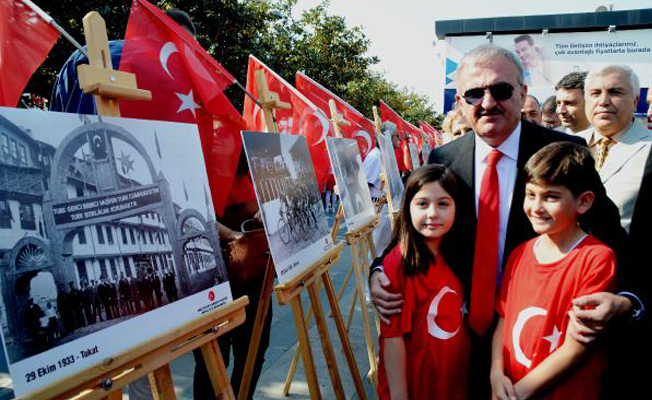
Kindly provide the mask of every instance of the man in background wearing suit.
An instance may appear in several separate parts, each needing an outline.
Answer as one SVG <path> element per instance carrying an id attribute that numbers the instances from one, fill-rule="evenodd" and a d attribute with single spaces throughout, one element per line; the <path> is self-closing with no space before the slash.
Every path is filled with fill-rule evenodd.
<path id="1" fill-rule="evenodd" d="M 464 285 L 470 306 L 469 323 L 475 333 L 472 345 L 470 387 L 470 398 L 486 398 L 490 393 L 489 377 L 491 354 L 491 339 L 495 317 L 493 306 L 503 267 L 510 252 L 519 244 L 536 236 L 523 210 L 525 190 L 523 167 L 532 154 L 548 144 L 557 141 L 569 141 L 585 144 L 583 139 L 544 128 L 520 119 L 521 111 L 527 92 L 522 64 L 516 55 L 506 49 L 493 45 L 483 45 L 469 52 L 460 62 L 455 79 L 458 86 L 457 103 L 467 121 L 471 123 L 474 132 L 435 150 L 431 154 L 429 162 L 445 164 L 455 173 L 460 187 L 454 232 L 453 260 L 446 260 Z M 386 316 L 399 312 L 402 304 L 401 295 L 388 293 L 383 288 L 390 284 L 383 272 L 373 269 L 370 284 L 372 300 L 381 314 Z M 608 199 L 604 191 L 596 194 L 595 207 L 599 207 L 604 218 L 604 223 L 600 230 L 608 233 L 614 239 L 611 245 L 616 248 L 624 244 L 625 233 L 620 226 L 618 210 Z M 618 313 L 630 312 L 632 304 L 624 298 Z M 497 209 L 487 213 L 488 198 L 492 198 Z M 493 182 L 488 191 L 484 181 Z M 476 242 L 476 235 L 483 238 Z"/>
<path id="2" fill-rule="evenodd" d="M 586 140 L 596 161 L 596 167 L 609 197 L 619 208 L 622 226 L 629 232 L 628 249 L 627 254 L 631 267 L 618 271 L 618 279 L 629 283 L 627 288 L 635 293 L 643 304 L 647 304 L 652 283 L 649 270 L 649 252 L 649 231 L 652 221 L 650 210 L 652 199 L 652 160 L 650 154 L 652 142 L 652 131 L 633 117 L 639 98 L 640 85 L 638 77 L 629 67 L 621 65 L 607 65 L 589 72 L 585 84 L 585 107 L 587 117 L 593 127 L 579 134 Z M 637 357 L 641 363 L 648 361 L 652 346 L 648 344 L 651 332 L 649 316 L 617 333 L 612 349 L 616 357 L 611 375 L 616 377 L 613 390 L 624 398 L 636 397 L 647 387 L 643 371 L 621 367 L 625 365 L 637 364 L 632 360 Z M 584 340 L 589 342 L 595 329 L 593 320 L 612 311 L 607 307 L 583 310 L 579 307 L 599 305 L 607 294 L 599 293 L 580 298 L 575 301 L 574 314 L 583 320 L 588 337 Z M 636 319 L 641 319 L 643 313 L 642 308 Z"/>

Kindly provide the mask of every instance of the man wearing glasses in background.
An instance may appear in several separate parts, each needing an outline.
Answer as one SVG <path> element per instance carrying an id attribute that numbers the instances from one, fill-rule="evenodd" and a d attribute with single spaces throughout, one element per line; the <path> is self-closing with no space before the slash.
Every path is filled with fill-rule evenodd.
<path id="1" fill-rule="evenodd" d="M 503 268 L 511 251 L 518 245 L 536 236 L 523 210 L 525 189 L 523 168 L 529 157 L 551 142 L 564 141 L 586 144 L 583 139 L 545 128 L 521 119 L 521 111 L 527 95 L 523 66 L 515 54 L 503 48 L 488 44 L 474 49 L 462 59 L 456 72 L 457 89 L 456 102 L 468 122 L 472 125 L 474 134 L 465 136 L 433 151 L 428 162 L 446 164 L 456 175 L 460 188 L 457 203 L 453 260 L 447 260 L 464 284 L 469 312 L 469 324 L 474 332 L 469 387 L 469 399 L 488 398 L 491 392 L 489 377 L 491 354 L 491 342 L 495 320 L 494 304 Z M 372 301 L 384 318 L 400 311 L 403 296 L 383 290 L 390 283 L 382 271 L 382 260 L 377 259 L 372 265 L 370 284 Z M 596 194 L 596 206 L 605 220 L 604 228 L 614 239 L 612 244 L 615 248 L 624 244 L 626 234 L 620 225 L 618 210 L 603 191 Z M 610 317 L 595 322 L 604 325 Z"/>

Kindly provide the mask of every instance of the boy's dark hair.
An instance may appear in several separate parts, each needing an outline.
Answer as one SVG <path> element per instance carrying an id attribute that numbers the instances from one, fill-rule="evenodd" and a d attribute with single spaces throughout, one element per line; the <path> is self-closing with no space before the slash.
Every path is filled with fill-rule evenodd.
<path id="1" fill-rule="evenodd" d="M 411 174 L 407 181 L 400 209 L 392 234 L 392 238 L 385 252 L 391 251 L 396 245 L 400 245 L 403 252 L 403 268 L 406 275 L 411 276 L 421 273 L 426 274 L 431 262 L 435 261 L 421 234 L 417 232 L 412 224 L 410 209 L 410 204 L 416 193 L 429 183 L 439 182 L 442 187 L 453 199 L 457 205 L 458 186 L 453 172 L 441 164 L 429 164 L 418 169 Z M 452 268 L 450 251 L 452 247 L 450 244 L 455 223 L 452 228 L 443 238 L 441 248 L 442 255 L 448 264 Z"/>
<path id="2" fill-rule="evenodd" d="M 525 166 L 525 183 L 544 184 L 562 186 L 566 187 L 576 197 L 587 191 L 595 191 L 596 186 L 602 182 L 596 169 L 594 160 L 587 147 L 569 142 L 554 142 L 537 151 L 528 161 Z"/>
<path id="3" fill-rule="evenodd" d="M 196 36 L 196 28 L 189 15 L 185 11 L 177 9 L 172 9 L 165 11 L 166 16 L 167 15 L 178 24 L 186 28 L 190 31 L 193 36 Z"/>
<path id="4" fill-rule="evenodd" d="M 560 185 L 568 188 L 575 197 L 587 191 L 594 192 L 593 206 L 585 213 L 578 216 L 578 222 L 582 230 L 591 234 L 614 250 L 619 257 L 624 254 L 621 241 L 605 221 L 610 219 L 603 213 L 618 213 L 617 208 L 608 197 L 595 166 L 594 160 L 587 147 L 569 142 L 556 142 L 546 146 L 533 155 L 525 165 L 525 183 Z"/>
<path id="5" fill-rule="evenodd" d="M 575 89 L 579 89 L 584 93 L 584 86 L 586 77 L 588 73 L 586 72 L 571 72 L 563 77 L 555 86 L 555 90 L 564 89 L 568 90 Z"/>
<path id="6" fill-rule="evenodd" d="M 554 95 L 547 98 L 542 105 L 542 113 L 555 113 L 556 111 L 556 96 Z"/>

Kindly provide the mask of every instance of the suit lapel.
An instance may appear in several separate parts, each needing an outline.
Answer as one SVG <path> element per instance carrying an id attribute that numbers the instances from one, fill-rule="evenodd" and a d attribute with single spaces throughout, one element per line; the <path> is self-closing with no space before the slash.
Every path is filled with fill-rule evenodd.
<path id="1" fill-rule="evenodd" d="M 621 138 L 619 142 L 610 149 L 608 156 L 603 166 L 600 171 L 600 176 L 604 184 L 625 165 L 630 160 L 633 155 L 645 147 L 647 141 L 641 140 L 649 135 L 646 128 L 642 127 L 635 121 Z"/>
<path id="2" fill-rule="evenodd" d="M 474 141 L 475 134 L 471 133 L 471 132 L 456 140 L 463 141 L 460 146 L 458 156 L 451 162 L 450 167 L 457 173 L 458 177 L 462 180 L 465 185 L 474 190 L 474 156 L 475 140 Z"/>

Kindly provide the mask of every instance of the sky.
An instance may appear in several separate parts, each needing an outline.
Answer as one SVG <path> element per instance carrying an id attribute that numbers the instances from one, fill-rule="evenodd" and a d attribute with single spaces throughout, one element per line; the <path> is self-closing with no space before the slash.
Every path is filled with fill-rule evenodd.
<path id="1" fill-rule="evenodd" d="M 613 9 L 617 11 L 652 7 L 649 0 L 606 0 L 602 2 L 595 0 L 548 0 L 532 1 L 496 0 L 489 2 L 481 0 L 442 1 L 436 0 L 330 0 L 329 14 L 344 16 L 349 26 L 362 26 L 371 43 L 369 54 L 380 57 L 380 63 L 373 68 L 385 72 L 387 78 L 398 85 L 413 88 L 416 92 L 426 95 L 430 98 L 435 110 L 440 112 L 443 105 L 443 90 L 445 78 L 445 42 L 435 40 L 434 21 L 441 20 L 483 18 L 491 17 L 593 12 L 599 5 L 613 5 Z M 320 0 L 299 0 L 294 12 L 299 15 L 302 10 L 309 9 L 320 3 Z"/>

